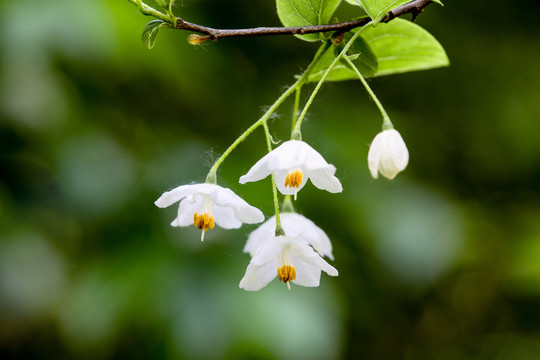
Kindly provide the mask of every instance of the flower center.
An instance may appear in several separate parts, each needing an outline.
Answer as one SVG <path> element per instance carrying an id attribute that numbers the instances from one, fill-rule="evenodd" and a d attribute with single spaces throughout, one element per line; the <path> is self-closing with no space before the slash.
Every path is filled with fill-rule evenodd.
<path id="1" fill-rule="evenodd" d="M 198 214 L 196 211 L 194 214 L 194 225 L 200 230 L 202 230 L 201 241 L 201 242 L 204 241 L 205 230 L 206 231 L 214 228 L 214 217 L 206 212 L 202 214 Z"/>
<path id="2" fill-rule="evenodd" d="M 297 188 L 301 185 L 303 178 L 303 174 L 301 170 L 299 169 L 292 169 L 294 170 L 289 170 L 285 180 L 285 185 L 286 187 Z"/>
<path id="3" fill-rule="evenodd" d="M 293 169 L 288 171 L 285 181 L 285 187 L 290 187 L 295 189 L 294 196 L 295 201 L 297 197 L 297 191 L 298 187 L 302 184 L 303 177 L 303 173 L 301 169 Z"/>
<path id="4" fill-rule="evenodd" d="M 284 265 L 281 267 L 279 267 L 277 271 L 279 280 L 282 281 L 287 284 L 287 285 L 290 290 L 290 286 L 289 282 L 296 279 L 296 272 L 295 268 L 291 265 Z"/>
<path id="5" fill-rule="evenodd" d="M 203 230 L 204 229 L 206 231 L 210 229 L 213 229 L 214 225 L 214 217 L 205 212 L 206 213 L 200 214 L 199 215 L 196 211 L 194 214 L 194 224 L 199 230 Z"/>
<path id="6" fill-rule="evenodd" d="M 201 241 L 204 241 L 205 232 L 209 230 L 214 228 L 214 224 L 213 207 L 214 204 L 212 200 L 209 196 L 202 194 L 202 206 L 201 213 L 194 212 L 194 225 L 200 230 L 202 230 Z"/>

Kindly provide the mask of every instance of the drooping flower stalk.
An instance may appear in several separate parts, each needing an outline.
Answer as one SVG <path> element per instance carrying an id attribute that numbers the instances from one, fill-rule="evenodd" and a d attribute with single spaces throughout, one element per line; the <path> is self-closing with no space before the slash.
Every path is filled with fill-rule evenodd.
<path id="1" fill-rule="evenodd" d="M 367 82 L 364 77 L 353 62 L 346 56 L 344 56 L 345 61 L 348 63 L 355 72 L 357 76 L 362 83 L 368 93 L 380 111 L 383 118 L 383 128 L 393 128 L 392 124 L 389 117 L 382 104 Z"/>
<path id="2" fill-rule="evenodd" d="M 342 50 L 335 58 L 323 74 L 309 98 L 304 107 L 299 117 L 291 134 L 291 139 L 296 140 L 301 140 L 301 128 L 302 122 L 306 115 L 308 110 L 312 103 L 315 97 L 325 81 L 327 77 L 336 64 L 344 57 L 354 42 L 360 35 L 363 29 L 371 24 L 371 21 L 365 25 L 359 28 L 355 34 L 351 38 L 344 46 Z"/>
<path id="3" fill-rule="evenodd" d="M 268 120 L 285 100 L 294 92 L 299 90 L 304 84 L 324 52 L 329 46 L 326 42 L 318 50 L 310 64 L 301 76 L 297 80 L 294 84 L 287 88 L 280 96 L 257 121 L 253 124 L 238 137 L 216 161 L 210 170 L 208 176 L 215 178 L 219 167 L 228 155 L 259 126 L 266 124 Z"/>
<path id="4" fill-rule="evenodd" d="M 275 236 L 284 235 L 284 231 L 281 226 L 279 210 L 279 204 L 276 185 L 275 178 L 273 173 L 271 177 L 272 188 L 274 207 L 275 217 L 276 221 L 274 229 Z M 270 154 L 272 151 L 272 142 L 271 137 L 268 126 L 267 126 L 266 122 L 263 124 L 264 128 L 268 151 Z"/>

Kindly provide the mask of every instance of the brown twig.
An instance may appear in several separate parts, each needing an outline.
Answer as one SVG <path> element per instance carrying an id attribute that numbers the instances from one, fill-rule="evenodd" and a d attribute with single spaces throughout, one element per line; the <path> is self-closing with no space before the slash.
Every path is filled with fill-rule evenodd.
<path id="1" fill-rule="evenodd" d="M 188 41 L 193 44 L 197 44 L 207 40 L 216 40 L 222 38 L 232 37 L 253 36 L 292 35 L 300 35 L 333 31 L 347 31 L 364 25 L 372 20 L 368 17 L 358 19 L 339 23 L 322 25 L 291 27 L 262 27 L 242 29 L 216 29 L 188 22 L 180 18 L 177 18 L 177 24 L 176 28 L 180 30 L 192 31 L 203 35 L 198 35 L 194 34 L 189 37 Z M 432 2 L 432 0 L 415 0 L 389 11 L 380 22 L 388 22 L 398 17 L 408 13 L 412 13 L 414 21 L 424 8 Z"/>

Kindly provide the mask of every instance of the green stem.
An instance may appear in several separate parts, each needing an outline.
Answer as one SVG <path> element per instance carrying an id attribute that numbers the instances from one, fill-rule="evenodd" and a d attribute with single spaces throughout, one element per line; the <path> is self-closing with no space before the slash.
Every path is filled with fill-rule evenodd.
<path id="1" fill-rule="evenodd" d="M 253 124 L 238 137 L 220 157 L 214 164 L 208 173 L 206 181 L 210 183 L 216 183 L 216 176 L 218 168 L 228 155 L 246 138 L 251 134 L 254 130 L 265 122 L 264 114 L 262 118 L 261 118 Z"/>
<path id="2" fill-rule="evenodd" d="M 347 52 L 354 42 L 358 37 L 363 29 L 371 24 L 371 22 L 358 29 L 358 30 L 345 45 L 341 52 L 339 53 L 326 70 L 317 84 L 310 97 L 306 103 L 296 123 L 296 125 L 291 135 L 291 139 L 301 140 L 301 128 L 302 122 L 306 114 L 314 99 L 328 75 L 333 68 Z"/>
<path id="3" fill-rule="evenodd" d="M 213 165 L 208 174 L 207 179 L 210 177 L 215 177 L 218 169 L 221 164 L 230 153 L 260 125 L 266 125 L 266 122 L 270 117 L 287 97 L 295 90 L 298 85 L 298 81 L 287 89 L 276 101 L 263 115 L 261 118 L 260 118 L 237 138 Z"/>
<path id="4" fill-rule="evenodd" d="M 270 117 L 277 109 L 290 95 L 304 84 L 312 70 L 323 53 L 322 46 L 316 54 L 312 62 L 301 76 L 297 80 L 294 84 L 289 87 L 270 107 L 258 120 L 238 137 L 220 157 L 214 164 L 207 175 L 207 182 L 215 183 L 217 171 L 220 165 L 231 152 L 260 125 L 266 125 L 267 121 Z"/>
<path id="5" fill-rule="evenodd" d="M 171 11 L 171 15 L 166 15 L 159 11 L 144 3 L 140 0 L 126 0 L 134 4 L 138 7 L 140 12 L 145 15 L 149 15 L 169 23 L 175 27 L 176 27 L 176 18 Z"/>
<path id="6" fill-rule="evenodd" d="M 293 109 L 292 125 L 291 132 L 294 130 L 298 116 L 298 110 L 300 98 L 301 91 L 301 87 L 297 87 L 295 97 Z"/>
<path id="7" fill-rule="evenodd" d="M 168 10 L 168 14 L 173 17 L 175 17 L 175 21 L 176 23 L 176 18 L 173 13 L 172 10 L 173 1 L 170 1 L 169 3 Z"/>
<path id="8" fill-rule="evenodd" d="M 276 184 L 275 181 L 275 177 L 272 173 L 271 177 L 273 197 L 274 204 L 274 208 L 276 219 L 276 226 L 275 235 L 280 236 L 285 234 L 283 229 L 281 225 L 279 210 L 279 204 Z M 263 124 L 267 144 L 268 152 L 272 152 L 272 142 L 271 137 L 268 126 L 265 121 Z"/>
<path id="9" fill-rule="evenodd" d="M 370 96 L 375 103 L 381 113 L 383 120 L 383 129 L 392 129 L 393 127 L 389 117 L 381 103 L 375 94 L 372 90 L 367 82 L 364 77 L 352 61 L 346 56 L 344 58 L 355 72 L 367 91 Z"/>
<path id="10" fill-rule="evenodd" d="M 271 142 L 271 138 L 267 124 L 267 121 L 270 117 L 277 109 L 294 91 L 298 91 L 307 80 L 309 75 L 324 52 L 328 47 L 330 43 L 324 43 L 318 50 L 312 61 L 308 67 L 295 83 L 288 88 L 260 118 L 235 140 L 213 165 L 208 174 L 206 180 L 207 183 L 217 183 L 217 171 L 220 165 L 231 152 L 258 127 L 261 125 L 264 127 L 267 141 L 268 149 L 269 153 L 272 149 Z M 276 236 L 280 235 L 284 235 L 283 229 L 281 227 L 279 216 L 279 204 L 277 198 L 277 189 L 275 185 L 275 180 L 272 174 L 272 180 L 274 196 L 274 201 L 276 216 Z M 297 92 L 297 97 L 299 96 Z"/>

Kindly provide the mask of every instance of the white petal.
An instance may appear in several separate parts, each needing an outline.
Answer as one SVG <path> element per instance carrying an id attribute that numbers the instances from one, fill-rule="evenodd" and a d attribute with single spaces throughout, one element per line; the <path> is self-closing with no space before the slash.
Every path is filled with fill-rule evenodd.
<path id="1" fill-rule="evenodd" d="M 237 195 L 230 189 L 221 187 L 217 185 L 212 185 L 216 187 L 211 191 L 207 192 L 207 195 L 213 200 L 216 205 L 223 207 L 231 207 L 237 219 L 244 223 L 252 224 L 264 221 L 264 214 L 258 209 L 250 205 L 244 200 Z"/>
<path id="2" fill-rule="evenodd" d="M 240 178 L 240 183 L 243 184 L 247 182 L 257 181 L 263 179 L 271 173 L 282 170 L 287 171 L 291 169 L 301 167 L 311 161 L 316 168 L 320 161 L 327 165 L 321 155 L 305 142 L 296 140 L 291 140 L 285 142 L 259 160 L 248 172 Z"/>
<path id="3" fill-rule="evenodd" d="M 377 179 L 378 177 L 379 166 L 379 162 L 381 155 L 383 143 L 382 131 L 381 133 L 377 134 L 370 146 L 368 154 L 368 166 L 370 171 L 373 178 Z"/>
<path id="4" fill-rule="evenodd" d="M 268 164 L 269 158 L 272 153 L 269 153 L 262 158 L 256 163 L 252 167 L 246 174 L 240 177 L 239 182 L 240 184 L 244 184 L 248 182 L 252 182 L 261 180 L 268 176 L 272 172 L 268 168 Z"/>
<path id="5" fill-rule="evenodd" d="M 255 265 L 251 263 L 247 266 L 246 272 L 244 276 L 240 282 L 239 287 L 244 289 L 248 291 L 256 291 L 262 288 L 272 281 L 277 275 L 277 258 L 275 261 L 262 265 Z"/>
<path id="6" fill-rule="evenodd" d="M 299 259 L 294 259 L 292 261 L 296 271 L 296 279 L 292 282 L 298 285 L 309 287 L 315 287 L 319 286 L 320 282 L 321 270 Z"/>
<path id="7" fill-rule="evenodd" d="M 283 250 L 283 244 L 280 240 L 281 237 L 274 237 L 273 239 L 266 242 L 259 248 L 255 256 L 251 260 L 247 268 L 244 276 L 240 283 L 240 287 L 251 291 L 258 290 L 265 286 L 277 276 L 278 257 Z"/>
<path id="8" fill-rule="evenodd" d="M 291 244 L 290 251 L 290 256 L 305 262 L 319 269 L 325 271 L 329 275 L 333 276 L 337 276 L 338 274 L 337 270 L 329 264 L 323 259 L 310 247 L 302 243 L 295 242 Z"/>
<path id="9" fill-rule="evenodd" d="M 393 160 L 391 157 L 383 157 L 380 159 L 379 166 L 379 172 L 385 177 L 391 180 L 399 173 L 399 170 L 397 169 Z"/>
<path id="10" fill-rule="evenodd" d="M 207 195 L 211 198 L 213 202 L 223 206 L 230 206 L 230 204 L 235 204 L 237 201 L 244 202 L 242 199 L 231 190 L 214 184 L 205 184 L 204 183 L 205 187 L 201 187 L 199 192 L 203 193 Z"/>
<path id="11" fill-rule="evenodd" d="M 265 286 L 276 277 L 277 273 L 278 259 L 286 251 L 291 264 L 296 268 L 296 278 L 293 282 L 299 285 L 306 286 L 318 286 L 320 281 L 320 274 L 322 270 L 333 276 L 337 276 L 337 270 L 330 265 L 325 261 L 309 246 L 300 242 L 295 238 L 288 236 L 277 236 L 261 245 L 255 256 L 252 258 L 244 276 L 240 283 L 240 287 L 249 290 L 257 290 Z"/>
<path id="12" fill-rule="evenodd" d="M 327 169 L 333 169 L 332 175 L 335 171 L 335 167 L 327 162 L 320 153 L 315 150 L 309 145 L 304 143 L 308 147 L 306 160 L 303 166 L 305 168 L 308 170 Z"/>
<path id="13" fill-rule="evenodd" d="M 269 219 L 252 232 L 250 234 L 243 250 L 244 252 L 248 252 L 253 258 L 260 246 L 267 241 L 275 238 L 276 219 L 274 215 L 273 217 Z"/>
<path id="14" fill-rule="evenodd" d="M 202 199 L 200 195 L 199 196 L 191 197 L 186 198 L 181 201 L 178 209 L 177 218 L 170 224 L 173 226 L 188 226 L 194 224 L 194 212 L 200 212 L 202 208 Z M 195 201 L 189 201 L 193 199 Z"/>
<path id="15" fill-rule="evenodd" d="M 368 155 L 368 166 L 373 177 L 376 178 L 378 172 L 389 179 L 393 179 L 398 173 L 405 169 L 408 163 L 409 156 L 407 148 L 399 132 L 394 129 L 384 130 L 376 136 L 370 148 Z"/>
<path id="16" fill-rule="evenodd" d="M 190 185 L 183 185 L 175 188 L 162 194 L 160 198 L 155 201 L 155 205 L 161 208 L 167 207 L 179 201 L 183 198 L 189 195 L 200 191 L 198 190 L 202 184 L 192 184 Z"/>
<path id="17" fill-rule="evenodd" d="M 245 202 L 245 206 L 241 207 L 237 207 L 233 208 L 234 211 L 237 218 L 244 223 L 249 224 L 254 224 L 263 222 L 265 219 L 264 214 L 258 209 L 246 203 Z"/>
<path id="18" fill-rule="evenodd" d="M 236 229 L 242 227 L 242 221 L 238 220 L 233 209 L 229 207 L 223 207 L 216 204 L 213 210 L 215 223 L 222 228 L 227 229 Z"/>
<path id="19" fill-rule="evenodd" d="M 178 201 L 182 200 L 179 206 L 177 218 L 170 224 L 173 226 L 187 226 L 193 223 L 193 216 L 195 212 L 200 212 L 202 207 L 201 202 L 202 194 L 207 195 L 211 199 L 214 204 L 214 211 L 215 221 L 217 225 L 226 229 L 239 228 L 242 223 L 258 223 L 264 221 L 264 215 L 260 210 L 250 205 L 242 199 L 231 190 L 214 184 L 203 183 L 180 186 L 163 194 L 155 203 L 158 207 L 166 207 Z"/>
<path id="20" fill-rule="evenodd" d="M 300 214 L 284 212 L 280 214 L 281 225 L 284 230 L 287 237 L 292 238 L 296 238 L 308 245 L 310 245 L 322 256 L 326 256 L 333 260 L 331 241 L 325 232 L 316 225 L 311 220 Z M 251 256 L 254 256 L 260 246 L 266 242 L 275 238 L 275 229 L 276 223 L 275 216 L 273 216 L 255 230 L 251 232 L 249 236 L 243 251 L 250 253 Z"/>
<path id="21" fill-rule="evenodd" d="M 283 250 L 284 245 L 279 239 L 283 237 L 274 237 L 274 239 L 268 241 L 263 244 L 258 250 L 253 258 L 252 258 L 250 263 L 257 265 L 263 265 L 276 260 Z M 276 269 L 277 272 L 277 266 Z"/>
<path id="22" fill-rule="evenodd" d="M 297 213 L 291 212 L 280 212 L 280 218 L 281 224 L 285 232 L 286 236 L 291 237 L 298 237 L 303 230 L 303 219 L 307 219 L 305 217 Z"/>
<path id="23" fill-rule="evenodd" d="M 268 161 L 268 167 L 271 172 L 278 170 L 292 169 L 294 168 L 301 167 L 308 162 L 309 158 L 314 154 L 318 154 L 313 148 L 303 141 L 294 140 L 290 140 L 285 142 L 271 152 Z"/>
<path id="24" fill-rule="evenodd" d="M 390 130 L 389 143 L 389 149 L 391 156 L 394 160 L 395 165 L 398 170 L 403 171 L 408 164 L 409 156 L 408 150 L 404 141 L 398 131 L 394 130 Z"/>
<path id="25" fill-rule="evenodd" d="M 314 186 L 322 190 L 325 190 L 332 193 L 339 193 L 343 191 L 342 185 L 337 177 L 333 176 L 336 170 L 333 165 L 328 165 L 327 167 L 318 169 L 307 170 L 307 174 L 311 180 Z"/>
<path id="26" fill-rule="evenodd" d="M 342 191 L 342 186 L 338 179 L 334 176 L 335 168 L 333 165 L 327 163 L 321 155 L 309 145 L 303 141 L 293 140 L 285 142 L 258 161 L 239 181 L 243 184 L 247 182 L 260 180 L 272 173 L 274 174 L 277 187 L 282 194 L 287 195 L 293 195 L 302 189 L 310 177 L 316 187 L 335 193 Z M 297 188 L 285 187 L 285 180 L 289 171 L 299 167 L 303 172 L 303 177 L 301 185 Z"/>
<path id="27" fill-rule="evenodd" d="M 322 256 L 327 256 L 333 260 L 331 241 L 325 232 L 309 219 L 297 213 L 281 213 L 281 220 L 282 226 L 287 236 L 296 237 L 308 245 L 310 245 Z"/>

